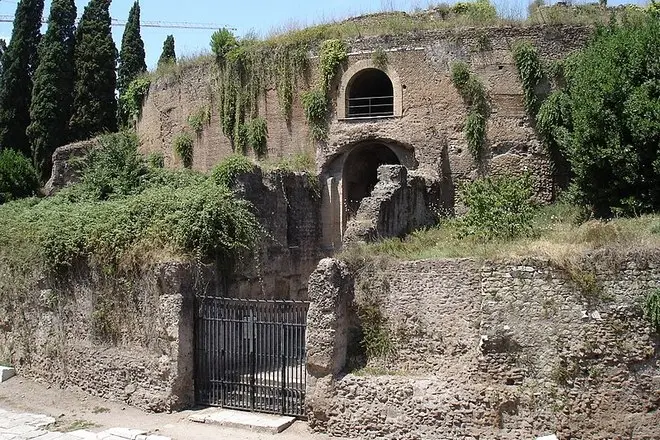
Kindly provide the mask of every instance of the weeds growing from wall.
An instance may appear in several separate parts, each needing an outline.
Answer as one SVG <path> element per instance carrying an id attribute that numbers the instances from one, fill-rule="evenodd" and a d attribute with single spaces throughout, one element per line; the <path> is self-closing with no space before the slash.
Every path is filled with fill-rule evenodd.
<path id="1" fill-rule="evenodd" d="M 162 152 L 152 152 L 147 156 L 146 161 L 147 159 L 147 164 L 152 168 L 164 168 L 164 156 Z"/>
<path id="2" fill-rule="evenodd" d="M 194 141 L 191 135 L 187 131 L 183 131 L 176 136 L 173 140 L 172 146 L 175 154 L 178 158 L 182 161 L 184 168 L 191 168 L 193 163 L 194 147 Z"/>
<path id="3" fill-rule="evenodd" d="M 235 152 L 245 153 L 250 142 L 248 133 L 251 121 L 259 116 L 259 100 L 270 85 L 276 89 L 281 111 L 286 120 L 290 120 L 294 93 L 299 80 L 306 74 L 308 63 L 308 44 L 294 44 L 274 45 L 248 37 L 238 41 L 229 30 L 224 29 L 215 33 L 211 43 L 219 69 L 219 114 L 223 132 L 231 141 Z"/>
<path id="4" fill-rule="evenodd" d="M 645 316 L 650 322 L 653 327 L 657 333 L 660 333 L 660 288 L 657 288 L 652 291 L 648 293 L 645 299 L 643 307 Z"/>
<path id="5" fill-rule="evenodd" d="M 379 47 L 372 54 L 372 61 L 373 65 L 379 69 L 384 70 L 387 68 L 388 62 L 388 58 L 387 54 L 384 49 Z"/>
<path id="6" fill-rule="evenodd" d="M 539 96 L 538 88 L 545 76 L 542 63 L 537 50 L 532 44 L 526 41 L 521 41 L 514 45 L 513 52 L 514 62 L 516 66 L 523 90 L 525 108 L 531 117 L 535 118 L 538 112 L 540 104 L 543 100 L 545 96 Z"/>
<path id="7" fill-rule="evenodd" d="M 188 125 L 195 133 L 199 137 L 202 133 L 206 125 L 210 124 L 211 120 L 211 108 L 207 106 L 200 107 L 188 116 Z"/>
<path id="8" fill-rule="evenodd" d="M 464 127 L 464 134 L 468 144 L 468 148 L 475 162 L 481 163 L 483 159 L 486 134 L 487 119 L 490 113 L 490 109 L 486 91 L 484 86 L 480 79 L 470 71 L 469 66 L 465 63 L 460 61 L 451 64 L 451 78 L 454 85 L 457 89 L 468 107 L 468 115 Z"/>

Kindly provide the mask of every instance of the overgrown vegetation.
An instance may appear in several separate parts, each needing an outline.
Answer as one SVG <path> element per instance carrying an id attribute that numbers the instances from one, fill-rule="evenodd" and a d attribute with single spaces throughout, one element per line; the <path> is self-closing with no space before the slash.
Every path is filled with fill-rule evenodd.
<path id="1" fill-rule="evenodd" d="M 644 306 L 644 311 L 645 315 L 649 320 L 651 324 L 654 328 L 656 332 L 660 333 L 660 289 L 655 289 L 648 293 L 645 299 Z"/>
<path id="2" fill-rule="evenodd" d="M 196 110 L 188 116 L 188 124 L 198 137 L 201 135 L 206 125 L 210 124 L 211 120 L 211 108 L 208 106 L 201 106 Z"/>
<path id="3" fill-rule="evenodd" d="M 309 49 L 307 44 L 294 44 L 274 45 L 248 37 L 238 40 L 228 29 L 222 29 L 213 34 L 211 45 L 219 70 L 219 114 L 223 132 L 230 140 L 236 152 L 245 152 L 250 143 L 249 134 L 251 120 L 259 118 L 258 100 L 263 94 L 268 84 L 275 86 L 281 111 L 287 121 L 290 119 L 294 93 L 298 80 L 304 76 L 308 64 L 307 53 Z M 256 122 L 253 128 L 262 128 L 263 124 Z M 262 144 L 257 144 L 257 150 L 261 149 Z"/>
<path id="4" fill-rule="evenodd" d="M 0 206 L 0 265 L 19 274 L 25 269 L 40 270 L 56 276 L 80 263 L 105 268 L 128 268 L 138 265 L 150 264 L 158 259 L 158 255 L 176 255 L 202 259 L 217 256 L 223 261 L 233 261 L 244 250 L 251 248 L 259 234 L 259 226 L 247 202 L 236 199 L 228 188 L 201 174 L 185 171 L 173 171 L 149 168 L 137 152 L 136 138 L 129 133 L 102 137 L 103 146 L 87 159 L 81 183 L 43 200 L 29 199 Z"/>
<path id="5" fill-rule="evenodd" d="M 0 204 L 17 199 L 35 195 L 39 187 L 38 177 L 36 171 L 28 159 L 20 153 L 10 149 L 0 150 Z"/>
<path id="6" fill-rule="evenodd" d="M 240 154 L 234 154 L 223 159 L 213 170 L 211 174 L 212 178 L 217 184 L 229 187 L 235 183 L 236 177 L 241 174 L 253 172 L 256 167 L 252 161 L 246 157 Z"/>
<path id="7" fill-rule="evenodd" d="M 183 131 L 176 136 L 173 140 L 172 146 L 173 150 L 176 155 L 182 162 L 184 168 L 191 168 L 193 163 L 194 149 L 194 140 L 190 134 L 187 131 Z"/>
<path id="8" fill-rule="evenodd" d="M 576 53 L 563 63 L 565 87 L 553 93 L 541 107 L 537 119 L 540 133 L 551 150 L 567 156 L 574 177 L 572 192 L 577 202 L 591 207 L 596 217 L 611 217 L 615 215 L 636 215 L 649 212 L 657 212 L 660 208 L 660 87 L 660 70 L 655 67 L 660 56 L 658 37 L 660 33 L 660 21 L 657 15 L 648 14 L 623 25 L 612 24 L 600 29 L 594 40 L 584 49 Z"/>
<path id="9" fill-rule="evenodd" d="M 267 153 L 267 147 L 268 131 L 266 119 L 259 117 L 253 119 L 247 124 L 248 138 L 248 144 L 258 158 L 264 157 Z"/>
<path id="10" fill-rule="evenodd" d="M 479 179 L 462 186 L 460 193 L 460 199 L 468 209 L 467 213 L 457 221 L 458 232 L 461 237 L 474 237 L 481 241 L 489 241 L 497 239 L 511 239 L 523 236 L 529 236 L 532 232 L 532 223 L 536 209 L 533 199 L 533 190 L 531 179 L 528 175 L 523 177 L 502 176 Z"/>
<path id="11" fill-rule="evenodd" d="M 397 238 L 390 238 L 377 243 L 352 247 L 343 251 L 342 257 L 359 260 L 382 256 L 406 260 L 471 257 L 481 259 L 505 259 L 530 256 L 544 258 L 556 263 L 559 268 L 565 267 L 564 262 L 580 259 L 587 253 L 601 252 L 611 259 L 616 259 L 617 255 L 626 256 L 631 251 L 654 251 L 660 248 L 660 234 L 653 232 L 660 221 L 660 215 L 648 215 L 632 218 L 619 218 L 608 221 L 592 220 L 586 222 L 576 221 L 582 214 L 582 207 L 563 202 L 539 208 L 532 221 L 530 234 L 509 240 L 499 239 L 484 241 L 474 236 L 462 236 L 462 227 L 457 219 L 442 220 L 436 227 L 415 231 L 403 239 Z"/>
<path id="12" fill-rule="evenodd" d="M 451 78 L 453 83 L 458 90 L 467 105 L 469 109 L 464 128 L 464 132 L 468 145 L 469 150 L 473 158 L 477 163 L 481 162 L 483 158 L 487 119 L 490 113 L 490 109 L 486 91 L 484 86 L 480 79 L 474 74 L 470 70 L 466 63 L 460 61 L 451 64 Z"/>
<path id="13" fill-rule="evenodd" d="M 536 117 L 541 102 L 543 101 L 544 97 L 539 95 L 539 86 L 545 75 L 538 51 L 532 44 L 526 41 L 521 41 L 514 45 L 513 52 L 514 62 L 516 66 L 523 90 L 525 108 L 532 118 Z"/>
<path id="14" fill-rule="evenodd" d="M 132 123 L 141 116 L 142 108 L 144 101 L 148 94 L 151 84 L 151 79 L 147 76 L 140 76 L 131 82 L 119 99 L 119 104 L 120 112 L 124 121 L 128 123 L 128 128 L 132 128 Z"/>

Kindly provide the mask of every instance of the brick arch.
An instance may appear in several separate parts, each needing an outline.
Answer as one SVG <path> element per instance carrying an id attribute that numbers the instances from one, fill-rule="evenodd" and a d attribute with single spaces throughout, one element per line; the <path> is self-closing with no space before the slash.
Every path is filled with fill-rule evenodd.
<path id="1" fill-rule="evenodd" d="M 367 69 L 376 69 L 385 73 L 389 78 L 393 86 L 394 106 L 393 117 L 402 117 L 402 85 L 399 77 L 395 70 L 389 66 L 381 67 L 377 67 L 371 59 L 364 59 L 356 62 L 350 66 L 342 75 L 337 102 L 337 115 L 338 119 L 347 119 L 347 108 L 346 104 L 348 91 L 352 81 L 359 73 Z"/>

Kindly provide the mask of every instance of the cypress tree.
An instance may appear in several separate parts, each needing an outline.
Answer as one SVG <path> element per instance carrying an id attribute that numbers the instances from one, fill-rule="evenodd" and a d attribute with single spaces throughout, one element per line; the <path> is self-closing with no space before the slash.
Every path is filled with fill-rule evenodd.
<path id="1" fill-rule="evenodd" d="M 26 130 L 30 122 L 29 110 L 32 92 L 32 78 L 38 63 L 37 49 L 41 36 L 40 29 L 44 4 L 44 0 L 20 0 L 17 6 L 13 27 L 11 40 L 3 57 L 3 67 L 0 80 L 0 148 L 13 148 L 30 157 L 30 150 Z"/>
<path id="2" fill-rule="evenodd" d="M 86 139 L 106 131 L 113 132 L 117 130 L 117 103 L 115 95 L 116 81 L 116 69 L 117 50 L 112 39 L 111 30 L 111 20 L 109 12 L 110 0 L 91 0 L 85 8 L 82 18 L 75 33 L 73 110 L 70 122 L 70 132 L 73 140 L 79 140 Z"/>
<path id="3" fill-rule="evenodd" d="M 146 71 L 145 54 L 144 44 L 140 34 L 140 7 L 137 0 L 130 10 L 128 20 L 123 35 L 120 53 L 117 84 L 120 96 L 122 95 L 130 83 L 140 74 Z"/>
<path id="4" fill-rule="evenodd" d="M 175 63 L 176 61 L 175 47 L 175 43 L 173 35 L 168 35 L 163 45 L 163 50 L 158 62 L 158 66 L 165 64 L 171 63 Z"/>
<path id="5" fill-rule="evenodd" d="M 35 73 L 30 112 L 31 123 L 26 131 L 31 144 L 33 162 L 37 171 L 44 181 L 48 179 L 51 166 L 51 156 L 56 148 L 65 144 L 68 138 L 68 124 L 71 114 L 73 86 L 73 57 L 76 8 L 74 0 L 52 0 L 47 32 L 43 38 L 39 48 L 39 65 Z"/>

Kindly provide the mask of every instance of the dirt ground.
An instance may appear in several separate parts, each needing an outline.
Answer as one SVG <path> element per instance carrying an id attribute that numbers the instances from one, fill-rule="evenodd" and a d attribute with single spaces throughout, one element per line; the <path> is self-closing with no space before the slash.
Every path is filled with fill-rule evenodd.
<path id="1" fill-rule="evenodd" d="M 304 421 L 298 421 L 282 433 L 274 435 L 191 422 L 186 419 L 195 410 L 189 410 L 167 414 L 158 414 L 148 413 L 124 404 L 95 397 L 74 389 L 62 389 L 42 384 L 20 377 L 14 377 L 8 381 L 0 384 L 0 408 L 8 410 L 44 414 L 54 417 L 57 421 L 54 430 L 69 430 L 84 429 L 95 432 L 114 427 L 142 429 L 178 440 L 264 440 L 268 439 L 289 440 L 309 439 L 314 440 L 328 440 L 332 437 L 311 433 Z M 334 440 L 343 440 L 333 437 Z"/>

